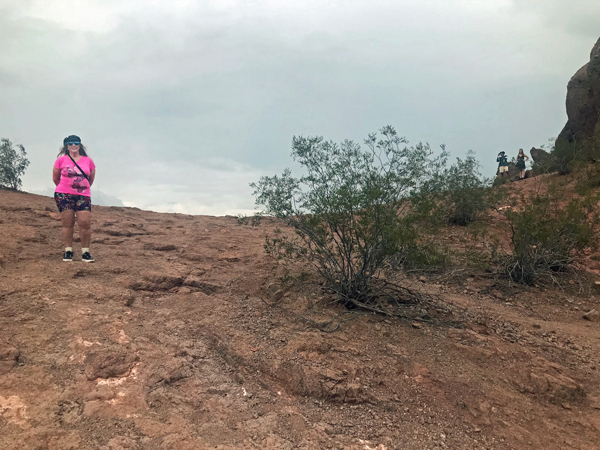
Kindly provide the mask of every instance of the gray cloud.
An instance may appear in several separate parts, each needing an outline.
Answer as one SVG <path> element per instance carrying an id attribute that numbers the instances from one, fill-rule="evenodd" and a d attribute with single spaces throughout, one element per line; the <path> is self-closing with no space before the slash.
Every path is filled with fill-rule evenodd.
<path id="1" fill-rule="evenodd" d="M 600 23 L 600 2 L 593 0 L 512 0 L 516 9 L 520 11 L 528 12 L 542 18 L 547 24 L 555 29 L 561 29 L 570 34 L 576 36 L 580 36 L 591 39 L 596 39 L 599 37 Z"/>
<path id="2" fill-rule="evenodd" d="M 444 142 L 457 156 L 474 149 L 489 176 L 495 169 L 496 152 L 541 144 L 559 132 L 565 120 L 564 105 L 565 85 L 572 74 L 585 62 L 594 41 L 568 31 L 558 32 L 547 27 L 550 14 L 543 6 L 525 8 L 524 3 L 443 1 L 301 2 L 174 2 L 101 2 L 57 0 L 52 3 L 31 0 L 0 13 L 0 93 L 7 107 L 0 107 L 0 134 L 26 145 L 32 163 L 24 179 L 25 188 L 45 189 L 51 182 L 48 174 L 63 136 L 74 133 L 81 135 L 98 167 L 99 188 L 131 205 L 147 208 L 221 214 L 253 209 L 248 183 L 287 166 L 292 135 L 317 134 L 336 140 L 349 138 L 360 142 L 370 132 L 390 123 L 412 141 L 429 141 L 434 147 Z"/>

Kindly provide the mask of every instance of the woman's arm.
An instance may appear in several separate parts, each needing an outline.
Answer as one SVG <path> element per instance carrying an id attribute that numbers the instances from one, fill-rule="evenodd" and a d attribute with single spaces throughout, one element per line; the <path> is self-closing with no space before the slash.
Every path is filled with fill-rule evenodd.
<path id="1" fill-rule="evenodd" d="M 89 183 L 90 187 L 91 187 L 94 181 L 95 177 L 95 169 L 94 169 L 90 172 L 89 177 Z"/>
<path id="2" fill-rule="evenodd" d="M 53 181 L 56 187 L 60 183 L 61 175 L 61 170 L 55 167 L 53 169 Z"/>

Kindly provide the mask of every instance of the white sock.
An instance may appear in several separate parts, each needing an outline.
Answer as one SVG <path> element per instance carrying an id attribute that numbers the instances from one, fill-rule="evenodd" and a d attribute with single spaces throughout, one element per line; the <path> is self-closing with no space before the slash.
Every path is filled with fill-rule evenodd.
<path id="1" fill-rule="evenodd" d="M 71 247 L 65 247 L 65 252 L 69 251 L 72 252 L 73 250 L 73 248 Z"/>
<path id="2" fill-rule="evenodd" d="M 89 252 L 89 248 L 82 248 L 82 254 L 87 253 L 85 252 Z"/>

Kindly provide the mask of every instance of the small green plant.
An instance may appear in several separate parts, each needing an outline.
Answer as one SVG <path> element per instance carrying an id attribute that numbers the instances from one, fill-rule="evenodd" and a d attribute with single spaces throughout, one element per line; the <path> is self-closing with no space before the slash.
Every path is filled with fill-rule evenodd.
<path id="1" fill-rule="evenodd" d="M 502 186 L 510 182 L 509 178 L 498 176 L 493 180 L 492 187 L 497 187 Z"/>
<path id="2" fill-rule="evenodd" d="M 583 196 L 589 195 L 592 191 L 600 186 L 600 163 L 595 163 L 591 164 L 587 163 L 585 164 L 579 164 L 579 166 L 575 172 L 578 181 L 575 186 L 575 190 L 578 195 Z"/>
<path id="3" fill-rule="evenodd" d="M 26 156 L 25 148 L 21 145 L 15 145 L 8 139 L 4 138 L 0 140 L 0 185 L 10 189 L 19 190 L 22 184 L 21 177 L 29 165 L 29 161 Z"/>
<path id="4" fill-rule="evenodd" d="M 238 226 L 248 225 L 249 221 L 250 218 L 247 215 L 239 214 L 236 217 Z"/>
<path id="5" fill-rule="evenodd" d="M 480 213 L 489 207 L 488 196 L 491 180 L 482 178 L 479 169 L 479 163 L 470 151 L 465 159 L 457 158 L 456 162 L 448 167 L 445 161 L 439 166 L 431 179 L 424 183 L 421 190 L 413 199 L 414 204 L 433 212 L 433 216 L 437 216 L 442 222 L 457 225 L 465 226 L 475 221 Z"/>
<path id="6" fill-rule="evenodd" d="M 541 276 L 554 272 L 564 271 L 586 247 L 592 247 L 597 244 L 594 229 L 599 223 L 595 208 L 598 199 L 591 196 L 573 199 L 567 203 L 563 202 L 556 188 L 551 188 L 547 195 L 538 195 L 528 200 L 521 210 L 509 209 L 506 215 L 510 229 L 510 241 L 512 253 L 504 262 L 503 269 L 508 278 L 516 282 L 531 285 Z"/>
<path id="7" fill-rule="evenodd" d="M 417 245 L 407 246 L 402 251 L 391 258 L 390 265 L 391 269 L 396 270 L 401 268 L 407 272 L 432 273 L 442 272 L 452 265 L 452 261 L 449 250 L 430 242 L 428 243 L 421 243 Z"/>
<path id="8" fill-rule="evenodd" d="M 254 227 L 259 226 L 261 223 L 262 219 L 262 215 L 258 213 L 252 216 L 248 216 L 244 214 L 238 214 L 236 217 L 237 221 L 237 225 L 240 226 L 250 225 Z"/>
<path id="9" fill-rule="evenodd" d="M 331 290 L 337 294 L 341 302 L 348 306 L 367 306 L 377 299 L 374 280 L 393 257 L 419 245 L 416 236 L 415 224 L 412 219 L 408 197 L 430 179 L 447 155 L 444 151 L 436 158 L 427 143 L 409 147 L 406 140 L 398 136 L 394 128 L 387 125 L 378 134 L 372 133 L 365 142 L 368 150 L 364 152 L 358 144 L 347 140 L 339 144 L 316 137 L 294 137 L 292 143 L 292 157 L 303 167 L 305 174 L 295 179 L 287 168 L 281 176 L 263 177 L 252 185 L 257 205 L 264 208 L 264 213 L 282 220 L 295 231 L 292 235 L 279 232 L 267 239 L 266 251 L 276 258 L 299 261 L 314 268 Z"/>
<path id="10" fill-rule="evenodd" d="M 578 164 L 582 162 L 587 163 L 594 162 L 600 159 L 600 143 L 597 138 L 592 136 L 584 139 L 573 139 L 569 142 L 565 141 L 561 141 L 556 144 L 551 154 L 553 158 L 553 165 L 550 171 L 557 171 L 563 175 L 571 173 Z"/>

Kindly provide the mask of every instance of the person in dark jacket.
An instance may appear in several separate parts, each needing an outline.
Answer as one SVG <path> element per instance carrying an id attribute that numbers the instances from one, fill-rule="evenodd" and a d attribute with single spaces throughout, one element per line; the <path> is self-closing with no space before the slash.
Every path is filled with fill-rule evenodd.
<path id="1" fill-rule="evenodd" d="M 502 176 L 506 176 L 504 175 L 505 173 L 507 178 L 509 176 L 508 169 L 508 159 L 504 151 L 502 151 L 498 154 L 497 159 L 498 164 L 499 162 L 498 173 L 498 174 Z"/>

